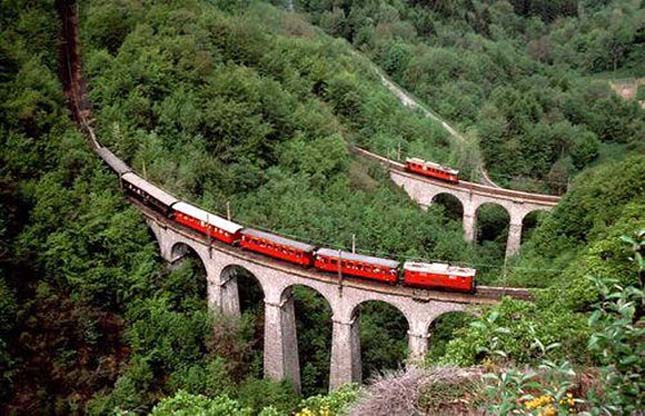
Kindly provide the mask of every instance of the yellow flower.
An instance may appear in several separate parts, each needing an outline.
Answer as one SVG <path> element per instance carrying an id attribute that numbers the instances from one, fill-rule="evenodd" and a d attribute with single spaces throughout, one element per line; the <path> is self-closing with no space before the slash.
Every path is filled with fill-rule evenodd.
<path id="1" fill-rule="evenodd" d="M 540 411 L 540 416 L 554 416 L 557 414 L 556 410 L 552 405 L 549 405 Z"/>
<path id="2" fill-rule="evenodd" d="M 548 395 L 543 395 L 530 400 L 525 402 L 524 405 L 528 410 L 544 407 L 545 405 L 549 405 L 554 401 L 553 397 L 552 397 Z"/>
<path id="3" fill-rule="evenodd" d="M 566 405 L 571 408 L 575 406 L 575 398 L 574 398 L 572 393 L 567 393 L 565 398 L 564 398 L 559 401 L 560 405 Z"/>
<path id="4" fill-rule="evenodd" d="M 315 416 L 313 412 L 309 409 L 308 408 L 304 408 L 297 413 L 296 412 L 296 416 Z"/>

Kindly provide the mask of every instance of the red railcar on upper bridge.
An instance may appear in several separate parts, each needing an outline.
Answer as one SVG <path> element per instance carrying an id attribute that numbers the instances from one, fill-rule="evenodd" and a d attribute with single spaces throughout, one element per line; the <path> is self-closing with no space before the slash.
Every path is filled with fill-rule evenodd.
<path id="1" fill-rule="evenodd" d="M 459 171 L 433 162 L 427 161 L 417 158 L 407 158 L 405 167 L 408 171 L 430 177 L 453 183 L 458 183 L 459 181 L 458 174 L 459 176 Z"/>

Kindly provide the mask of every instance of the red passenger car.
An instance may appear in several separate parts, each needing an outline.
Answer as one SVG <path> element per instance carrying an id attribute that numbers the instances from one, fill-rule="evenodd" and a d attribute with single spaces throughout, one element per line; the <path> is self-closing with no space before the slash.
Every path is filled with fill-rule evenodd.
<path id="1" fill-rule="evenodd" d="M 309 266 L 313 264 L 313 253 L 316 247 L 273 234 L 249 228 L 244 228 L 241 233 L 241 239 L 240 246 L 249 250 L 304 266 Z"/>
<path id="2" fill-rule="evenodd" d="M 406 262 L 403 267 L 403 280 L 405 285 L 427 288 L 437 288 L 463 292 L 473 293 L 475 289 L 475 279 L 476 269 L 458 267 L 440 263 L 429 263 Z"/>
<path id="3" fill-rule="evenodd" d="M 331 272 L 338 272 L 339 266 L 339 259 L 341 272 L 343 274 L 367 278 L 394 284 L 398 282 L 398 276 L 397 269 L 400 264 L 396 261 L 341 251 L 322 248 L 316 252 L 315 267 L 321 270 Z"/>
<path id="4" fill-rule="evenodd" d="M 218 216 L 207 212 L 184 202 L 178 202 L 172 206 L 173 210 L 173 219 L 178 222 L 203 234 L 208 235 L 220 241 L 231 244 L 240 239 L 240 234 L 241 226 Z"/>
<path id="5" fill-rule="evenodd" d="M 453 183 L 458 183 L 459 181 L 458 177 L 459 171 L 454 169 L 443 166 L 435 163 L 416 158 L 410 158 L 406 160 L 406 170 L 419 174 Z"/>

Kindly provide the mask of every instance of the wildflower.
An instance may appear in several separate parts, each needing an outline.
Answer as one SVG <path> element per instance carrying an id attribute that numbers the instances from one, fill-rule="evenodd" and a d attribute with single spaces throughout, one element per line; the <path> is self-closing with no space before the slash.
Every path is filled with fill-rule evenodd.
<path id="1" fill-rule="evenodd" d="M 549 395 L 543 395 L 527 401 L 524 404 L 525 407 L 530 410 L 535 409 L 541 408 L 547 405 L 549 405 L 555 400 Z"/>
<path id="2" fill-rule="evenodd" d="M 311 411 L 311 410 L 307 408 L 304 408 L 298 412 L 295 416 L 315 416 L 315 413 Z"/>
<path id="3" fill-rule="evenodd" d="M 556 410 L 553 406 L 549 404 L 549 405 L 542 409 L 540 413 L 540 416 L 555 416 L 557 415 L 557 411 Z"/>
<path id="4" fill-rule="evenodd" d="M 574 407 L 575 403 L 575 399 L 572 394 L 573 393 L 567 393 L 566 396 L 566 398 L 564 398 L 559 401 L 560 405 L 565 405 L 569 407 L 570 408 Z"/>

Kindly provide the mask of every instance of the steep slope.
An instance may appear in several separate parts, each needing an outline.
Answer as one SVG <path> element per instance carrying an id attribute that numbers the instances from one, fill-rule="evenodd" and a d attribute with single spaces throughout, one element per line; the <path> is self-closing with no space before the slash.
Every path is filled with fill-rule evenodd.
<path id="1" fill-rule="evenodd" d="M 393 80 L 409 90 L 479 144 L 484 161 L 495 181 L 506 186 L 563 193 L 571 177 L 596 160 L 616 156 L 609 151 L 612 146 L 619 145 L 622 152 L 643 152 L 642 139 L 645 126 L 645 114 L 636 103 L 621 101 L 602 80 L 595 80 L 586 76 L 607 69 L 619 69 L 640 76 L 644 71 L 642 55 L 643 8 L 639 1 L 617 0 L 602 3 L 522 1 L 498 2 L 467 0 L 453 2 L 355 1 L 338 2 L 301 0 L 296 2 L 296 10 L 307 13 L 313 22 L 332 35 L 345 38 L 381 66 Z"/>
<path id="2" fill-rule="evenodd" d="M 87 49 L 85 67 L 101 139 L 149 179 L 216 212 L 223 212 L 228 200 L 236 221 L 263 226 L 288 235 L 328 245 L 348 247 L 355 233 L 359 249 L 368 253 L 476 263 L 477 249 L 464 244 L 459 224 L 434 211 L 429 215 L 420 211 L 387 181 L 385 173 L 349 156 L 346 145 L 354 143 L 385 153 L 396 152 L 398 142 L 409 148 L 405 150 L 435 160 L 450 161 L 446 132 L 432 120 L 402 108 L 364 61 L 358 58 L 341 42 L 320 34 L 301 19 L 261 3 L 227 12 L 195 1 L 176 6 L 158 5 L 144 11 L 126 2 L 118 14 L 105 3 L 97 2 L 85 7 L 82 34 Z M 105 26 L 116 19 L 122 26 Z"/>

